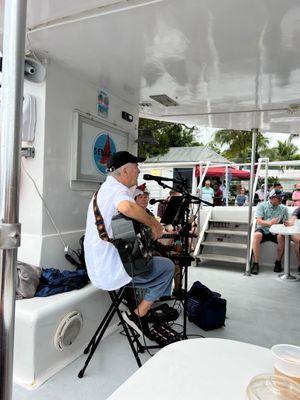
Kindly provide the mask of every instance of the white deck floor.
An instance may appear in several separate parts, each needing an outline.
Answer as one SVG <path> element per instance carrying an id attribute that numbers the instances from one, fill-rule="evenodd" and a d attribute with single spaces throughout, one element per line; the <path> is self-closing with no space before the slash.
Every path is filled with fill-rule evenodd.
<path id="1" fill-rule="evenodd" d="M 300 331 L 299 327 L 300 315 L 300 282 L 284 282 L 277 278 L 277 274 L 266 268 L 257 276 L 247 277 L 243 276 L 243 270 L 235 266 L 215 267 L 208 263 L 202 264 L 199 268 L 191 267 L 189 271 L 189 287 L 195 280 L 199 280 L 213 290 L 220 292 L 227 301 L 227 319 L 225 328 L 207 332 L 202 331 L 193 324 L 188 323 L 188 334 L 201 334 L 207 337 L 216 337 L 237 340 L 255 344 L 269 348 L 276 343 L 288 343 L 300 345 Z M 89 366 L 83 379 L 78 379 L 77 374 L 85 360 L 85 356 L 78 359 L 53 377 L 39 388 L 33 391 L 28 391 L 14 384 L 13 400 L 20 400 L 77 400 L 81 399 L 98 400 L 104 400 L 138 368 L 125 337 L 116 332 L 104 340 L 97 350 Z M 141 357 L 143 363 L 150 357 L 144 353 Z M 181 316 L 178 322 L 182 322 Z M 296 270 L 291 272 L 296 274 Z"/>

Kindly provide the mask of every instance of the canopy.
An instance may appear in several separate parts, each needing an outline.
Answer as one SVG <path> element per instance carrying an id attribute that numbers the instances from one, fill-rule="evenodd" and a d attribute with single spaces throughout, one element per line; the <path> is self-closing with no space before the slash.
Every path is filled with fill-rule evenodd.
<path id="1" fill-rule="evenodd" d="M 250 179 L 250 171 L 242 170 L 228 166 L 228 174 L 231 175 L 232 179 Z M 226 175 L 226 167 L 224 166 L 218 166 L 214 167 L 209 167 L 206 176 L 211 177 L 222 177 Z M 202 171 L 204 172 L 204 167 L 202 167 Z"/>

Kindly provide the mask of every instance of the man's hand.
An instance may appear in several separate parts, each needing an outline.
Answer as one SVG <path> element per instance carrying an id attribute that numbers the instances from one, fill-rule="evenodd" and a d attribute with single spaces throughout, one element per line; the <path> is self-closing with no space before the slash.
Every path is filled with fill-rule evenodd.
<path id="1" fill-rule="evenodd" d="M 153 224 L 151 225 L 152 235 L 154 240 L 156 240 L 160 238 L 162 234 L 163 230 L 163 226 L 155 219 L 153 217 Z"/>
<path id="2" fill-rule="evenodd" d="M 275 224 L 278 224 L 279 220 L 278 218 L 274 218 L 269 221 L 270 225 L 271 226 Z"/>

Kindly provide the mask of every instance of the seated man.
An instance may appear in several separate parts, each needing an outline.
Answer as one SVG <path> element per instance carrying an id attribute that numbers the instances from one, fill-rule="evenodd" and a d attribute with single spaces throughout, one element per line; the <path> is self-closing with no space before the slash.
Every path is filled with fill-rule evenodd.
<path id="1" fill-rule="evenodd" d="M 120 151 L 111 156 L 107 164 L 108 177 L 99 190 L 96 199 L 104 223 L 97 228 L 92 199 L 89 206 L 87 217 L 86 232 L 84 241 L 85 257 L 88 275 L 93 285 L 101 289 L 110 291 L 119 289 L 133 281 L 135 287 L 146 289 L 145 297 L 134 311 L 123 313 L 124 320 L 139 333 L 151 338 L 151 334 L 147 321 L 147 314 L 153 302 L 160 297 L 170 295 L 174 268 L 173 262 L 165 257 L 153 257 L 150 263 L 150 272 L 132 277 L 126 273 L 117 249 L 109 240 L 112 236 L 111 222 L 113 217 L 120 213 L 141 223 L 151 228 L 154 240 L 161 236 L 163 229 L 161 224 L 134 201 L 130 188 L 136 185 L 139 172 L 138 163 L 145 160 L 134 156 L 126 151 Z M 99 232 L 102 231 L 100 239 Z"/>
<path id="2" fill-rule="evenodd" d="M 275 224 L 283 223 L 288 220 L 288 212 L 287 207 L 281 204 L 283 196 L 283 192 L 277 189 L 270 191 L 269 200 L 258 205 L 256 213 L 256 220 L 257 226 L 253 240 L 253 253 L 254 261 L 251 270 L 251 274 L 258 274 L 259 270 L 259 262 L 260 244 L 266 241 L 271 241 L 279 245 L 278 246 L 277 257 L 275 263 L 274 272 L 282 272 L 281 261 L 284 250 L 284 237 L 281 235 L 275 235 L 270 232 L 270 227 Z"/>
<path id="3" fill-rule="evenodd" d="M 296 234 L 291 236 L 291 238 L 294 243 L 295 246 L 294 247 L 296 254 L 298 262 L 298 273 L 300 273 L 300 234 Z M 287 223 L 285 224 L 288 226 L 293 226 L 295 223 L 295 221 L 300 219 L 300 207 L 297 207 L 293 212 L 291 217 Z"/>

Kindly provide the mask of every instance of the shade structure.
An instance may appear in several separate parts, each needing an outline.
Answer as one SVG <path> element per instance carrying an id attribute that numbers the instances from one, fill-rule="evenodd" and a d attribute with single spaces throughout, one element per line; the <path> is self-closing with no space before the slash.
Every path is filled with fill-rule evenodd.
<path id="1" fill-rule="evenodd" d="M 231 177 L 231 179 L 250 179 L 250 171 L 242 170 L 228 166 L 228 173 Z M 217 166 L 215 167 L 209 167 L 207 171 L 206 176 L 211 177 L 225 177 L 226 173 L 226 167 L 224 166 Z M 204 172 L 204 168 L 202 168 L 203 173 Z"/>

